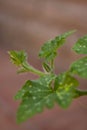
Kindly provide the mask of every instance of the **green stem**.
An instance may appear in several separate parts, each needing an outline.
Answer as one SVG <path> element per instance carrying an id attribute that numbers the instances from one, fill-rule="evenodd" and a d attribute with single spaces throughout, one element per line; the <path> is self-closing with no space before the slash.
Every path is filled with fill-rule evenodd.
<path id="1" fill-rule="evenodd" d="M 51 64 L 50 62 L 51 68 L 51 73 L 53 73 L 54 69 L 54 60 L 51 60 Z"/>
<path id="2" fill-rule="evenodd" d="M 83 90 L 77 89 L 75 91 L 76 93 L 75 98 L 82 96 L 86 96 L 87 94 L 87 90 Z"/>
<path id="3" fill-rule="evenodd" d="M 27 63 L 23 63 L 25 64 L 22 64 L 23 68 L 27 70 L 25 71 L 29 71 L 40 76 L 43 76 L 45 74 L 43 72 L 36 69 Z"/>

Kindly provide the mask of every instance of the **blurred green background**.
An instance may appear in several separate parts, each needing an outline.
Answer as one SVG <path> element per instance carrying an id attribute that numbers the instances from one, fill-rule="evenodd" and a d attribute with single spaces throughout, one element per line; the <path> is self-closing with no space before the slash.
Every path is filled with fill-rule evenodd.
<path id="1" fill-rule="evenodd" d="M 20 125 L 16 125 L 16 113 L 19 102 L 15 102 L 13 98 L 19 88 L 24 84 L 25 80 L 29 79 L 38 78 L 31 74 L 27 74 L 17 75 L 15 66 L 10 63 L 10 60 L 7 52 L 10 50 L 26 50 L 29 55 L 29 60 L 32 65 L 38 69 L 42 70 L 41 64 L 41 60 L 39 60 L 38 56 L 38 52 L 42 44 L 49 39 L 51 39 L 55 36 L 65 32 L 73 29 L 77 29 L 76 33 L 68 38 L 67 43 L 59 51 L 59 56 L 56 60 L 55 65 L 56 66 L 55 71 L 57 73 L 65 71 L 69 67 L 70 63 L 77 59 L 79 56 L 70 50 L 72 46 L 78 38 L 86 34 L 87 34 L 87 0 L 0 0 L 0 112 L 1 110 L 0 119 L 0 129 L 3 130 L 59 130 L 87 130 L 87 97 L 83 97 L 73 102 L 69 109 L 63 110 L 57 106 L 56 106 L 51 110 L 44 109 L 46 110 L 41 114 L 39 114 L 24 123 Z M 78 78 L 80 82 L 80 88 L 87 89 L 87 80 Z"/>

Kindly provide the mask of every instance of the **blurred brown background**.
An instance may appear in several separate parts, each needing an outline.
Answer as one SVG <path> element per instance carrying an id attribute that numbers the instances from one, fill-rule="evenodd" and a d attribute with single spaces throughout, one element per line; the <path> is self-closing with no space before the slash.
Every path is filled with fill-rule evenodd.
<path id="1" fill-rule="evenodd" d="M 17 75 L 15 66 L 12 65 L 9 61 L 9 57 L 7 53 L 11 49 L 15 50 L 20 50 L 22 49 L 27 51 L 29 55 L 29 60 L 32 65 L 41 70 L 41 64 L 39 59 L 37 58 L 40 47 L 45 41 L 55 36 L 65 32 L 73 29 L 77 29 L 77 32 L 67 40 L 68 44 L 64 45 L 59 52 L 59 58 L 57 58 L 55 63 L 56 67 L 56 73 L 58 73 L 66 70 L 71 62 L 79 57 L 79 56 L 70 50 L 70 49 L 77 39 L 87 33 L 87 0 L 0 0 L 0 130 L 87 130 L 87 97 L 82 97 L 74 101 L 71 105 L 67 110 L 63 110 L 57 106 L 50 110 L 45 109 L 44 112 L 33 117 L 24 123 L 20 125 L 16 125 L 16 112 L 19 102 L 14 101 L 13 97 L 18 89 L 23 85 L 26 79 L 37 78 L 31 74 L 27 74 Z M 87 80 L 79 78 L 80 84 L 80 88 L 87 89 Z"/>

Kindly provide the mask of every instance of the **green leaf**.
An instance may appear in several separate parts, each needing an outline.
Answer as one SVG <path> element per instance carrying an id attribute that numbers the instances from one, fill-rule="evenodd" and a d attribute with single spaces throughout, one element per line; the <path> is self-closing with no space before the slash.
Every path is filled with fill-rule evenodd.
<path id="1" fill-rule="evenodd" d="M 54 60 L 54 59 L 57 54 L 57 49 L 64 44 L 67 37 L 75 32 L 76 31 L 71 31 L 67 32 L 61 35 L 56 37 L 52 40 L 50 40 L 43 45 L 39 54 L 40 57 L 45 59 L 46 61 L 50 61 Z"/>
<path id="2" fill-rule="evenodd" d="M 27 72 L 31 72 L 40 76 L 44 75 L 44 73 L 36 69 L 30 65 L 27 61 L 27 54 L 23 51 L 9 51 L 9 53 L 12 63 L 13 63 L 20 68 L 18 70 L 17 72 L 20 73 Z"/>
<path id="3" fill-rule="evenodd" d="M 27 54 L 23 51 L 9 51 L 9 54 L 12 62 L 17 66 L 21 66 L 21 64 L 23 64 L 27 59 Z"/>
<path id="4" fill-rule="evenodd" d="M 29 91 L 30 86 L 30 82 L 32 81 L 29 80 L 27 81 L 26 82 L 23 86 L 22 89 L 19 90 L 15 96 L 15 100 L 22 99 L 26 92 Z"/>
<path id="5" fill-rule="evenodd" d="M 87 35 L 79 39 L 73 47 L 72 49 L 76 52 L 80 54 L 87 54 Z"/>
<path id="6" fill-rule="evenodd" d="M 56 76 L 50 75 L 46 76 L 44 76 L 37 80 L 30 81 L 30 80 L 26 82 L 27 83 L 23 86 L 22 90 L 20 90 L 16 96 L 16 99 L 21 98 L 22 100 L 22 101 L 19 107 L 17 114 L 17 121 L 20 122 L 21 122 L 27 119 L 28 118 L 29 118 L 35 114 L 39 112 L 43 112 L 41 111 L 45 108 L 44 107 L 50 108 L 53 107 L 56 95 L 54 93 L 50 85 L 51 81 L 56 78 L 54 77 Z"/>
<path id="7" fill-rule="evenodd" d="M 24 95 L 28 90 L 28 93 L 31 86 L 31 80 L 29 80 L 27 81 L 26 82 L 23 86 L 22 89 L 19 90 L 15 96 L 15 98 L 16 100 L 21 99 L 22 99 Z M 43 76 L 37 80 L 33 81 L 36 83 L 38 82 L 38 83 L 43 85 L 44 83 L 46 88 L 48 85 L 48 88 L 50 83 L 52 83 L 50 82 L 56 78 L 56 76 L 52 74 L 53 75 L 47 75 Z M 38 85 L 36 89 L 39 87 Z M 36 85 L 35 86 L 36 88 Z M 43 89 L 44 89 L 44 88 L 43 87 Z"/>
<path id="8" fill-rule="evenodd" d="M 57 49 L 62 46 L 65 42 L 67 37 L 75 32 L 76 31 L 70 31 L 56 37 L 52 40 L 50 40 L 43 45 L 40 52 L 39 53 L 40 58 L 44 58 L 43 67 L 46 73 L 36 69 L 27 62 L 27 54 L 23 51 L 10 51 L 9 54 L 11 58 L 12 63 L 14 63 L 17 67 L 18 65 L 18 73 L 27 72 L 31 72 L 38 75 L 41 78 L 39 78 L 35 80 L 27 80 L 25 84 L 23 86 L 17 93 L 15 97 L 16 100 L 21 100 L 21 102 L 17 112 L 17 122 L 20 123 L 31 117 L 36 114 L 42 112 L 45 107 L 50 108 L 52 108 L 56 102 L 62 108 L 66 108 L 71 104 L 72 100 L 78 97 L 82 96 L 87 95 L 87 90 L 83 91 L 84 90 L 80 90 L 76 87 L 79 85 L 78 81 L 72 76 L 76 74 L 84 78 L 87 78 L 87 56 L 74 62 L 71 66 L 69 71 L 66 72 L 58 75 L 58 76 L 54 74 L 54 58 L 56 57 L 57 53 Z M 85 37 L 80 38 L 73 47 L 73 50 L 81 54 L 87 54 L 87 36 L 83 36 Z"/>
<path id="9" fill-rule="evenodd" d="M 74 93 L 75 88 L 78 84 L 77 80 L 71 76 L 70 76 L 65 73 L 63 74 L 62 74 L 57 77 L 53 75 L 47 75 L 43 76 L 37 80 L 32 80 L 34 81 L 28 80 L 20 91 L 16 94 L 15 98 L 17 99 L 21 99 L 22 101 L 19 107 L 17 114 L 17 121 L 20 122 L 25 121 L 27 119 L 40 112 L 42 112 L 45 107 L 50 108 L 52 108 L 53 107 L 55 102 L 56 102 L 63 108 L 67 108 L 70 104 L 75 94 Z M 51 84 L 53 80 L 55 80 L 54 89 L 52 88 L 52 84 Z"/>
<path id="10" fill-rule="evenodd" d="M 43 91 L 42 94 L 46 93 L 44 97 L 43 96 L 39 97 L 41 96 L 31 96 L 33 97 L 28 96 L 22 100 L 22 101 L 19 107 L 17 114 L 17 122 L 20 123 L 33 116 L 34 115 L 43 111 L 44 107 L 51 108 L 54 106 L 55 96 L 56 95 L 49 90 L 45 90 L 49 92 L 49 93 Z"/>
<path id="11" fill-rule="evenodd" d="M 87 56 L 85 57 L 84 57 L 78 60 L 71 64 L 70 71 L 72 74 L 76 74 L 83 78 L 87 78 Z"/>
<path id="12" fill-rule="evenodd" d="M 78 82 L 75 78 L 71 76 L 66 73 L 64 73 L 60 74 L 55 80 L 55 84 L 54 85 L 58 98 L 57 99 L 58 104 L 63 108 L 66 108 L 70 105 L 75 94 L 74 95 L 75 91 L 75 87 L 78 86 Z"/>

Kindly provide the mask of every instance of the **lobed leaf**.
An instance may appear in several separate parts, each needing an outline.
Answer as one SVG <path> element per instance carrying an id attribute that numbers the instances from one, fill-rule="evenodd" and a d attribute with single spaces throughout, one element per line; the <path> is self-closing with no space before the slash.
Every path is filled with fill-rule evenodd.
<path id="1" fill-rule="evenodd" d="M 78 81 L 73 77 L 69 75 L 66 74 L 68 73 L 63 73 L 59 75 L 55 80 L 55 84 L 54 84 L 56 92 L 58 97 L 57 100 L 59 105 L 63 108 L 67 108 L 71 103 L 75 94 L 75 87 L 78 86 Z"/>
<path id="2" fill-rule="evenodd" d="M 17 121 L 20 122 L 24 121 L 34 115 L 40 112 L 42 112 L 45 107 L 50 108 L 52 108 L 53 107 L 55 102 L 56 102 L 63 108 L 65 108 L 69 106 L 73 98 L 74 94 L 74 89 L 77 85 L 78 84 L 77 80 L 76 80 L 72 77 L 63 73 L 65 74 L 62 74 L 57 77 L 53 76 L 55 75 L 50 75 L 44 76 L 37 80 L 30 81 L 30 80 L 26 82 L 22 89 L 23 90 L 20 90 L 16 96 L 17 96 L 17 99 L 20 98 L 22 99 L 22 101 L 18 110 L 17 115 Z M 52 89 L 50 84 L 56 77 L 55 83 L 56 89 Z"/>
<path id="3" fill-rule="evenodd" d="M 87 78 L 87 56 L 85 57 L 84 57 L 78 60 L 71 64 L 70 71 L 72 74 L 76 74 L 83 78 Z"/>
<path id="4" fill-rule="evenodd" d="M 57 77 L 52 74 L 53 75 L 47 75 L 43 76 L 40 78 L 36 80 L 28 80 L 22 88 L 16 95 L 15 98 L 17 99 L 21 99 L 22 101 L 19 107 L 17 114 L 17 121 L 20 122 L 24 121 L 34 115 L 38 113 L 43 111 L 44 107 L 51 108 L 53 107 L 55 102 L 56 102 L 63 108 L 67 108 L 70 104 L 73 98 L 74 94 L 74 89 L 78 84 L 77 80 L 74 78 L 70 76 L 65 73 L 63 74 L 62 74 Z M 54 89 L 52 88 L 51 83 L 54 79 L 55 80 Z"/>
<path id="5" fill-rule="evenodd" d="M 50 40 L 43 45 L 39 53 L 39 55 L 40 57 L 45 59 L 46 61 L 50 61 L 54 60 L 54 59 L 57 54 L 57 49 L 64 44 L 67 37 L 75 32 L 76 31 L 70 31 L 68 32 L 67 32 L 61 35 L 56 37 L 52 40 Z"/>
<path id="6" fill-rule="evenodd" d="M 23 86 L 17 93 L 15 96 L 15 100 L 22 99 L 26 92 L 29 92 L 29 90 L 31 82 L 30 80 L 27 80 L 25 84 Z"/>
<path id="7" fill-rule="evenodd" d="M 77 53 L 82 54 L 87 54 L 87 35 L 79 39 L 73 47 L 72 49 Z"/>
<path id="8" fill-rule="evenodd" d="M 17 93 L 15 96 L 15 98 L 16 100 L 21 99 L 22 99 L 26 92 L 29 92 L 29 90 L 31 86 L 31 82 L 32 82 L 31 80 L 27 80 L 25 84 L 23 86 Z M 37 83 L 35 84 L 39 83 L 41 85 L 45 84 L 45 86 L 43 87 L 49 87 L 49 85 L 51 82 L 51 81 L 55 79 L 55 75 L 51 74 L 53 75 L 47 75 L 43 76 L 37 80 L 34 80 L 33 82 Z M 40 85 L 35 85 L 36 88 L 37 86 L 36 90 L 39 86 Z M 45 88 L 43 88 L 43 89 L 44 89 Z"/>
<path id="9" fill-rule="evenodd" d="M 28 96 L 22 100 L 22 101 L 19 107 L 17 114 L 17 122 L 21 123 L 22 122 L 36 114 L 42 112 L 44 108 L 44 107 L 51 108 L 54 106 L 55 96 L 55 94 L 50 91 L 50 92 L 48 91 L 50 90 L 45 90 L 47 91 L 50 93 L 45 94 L 45 96 L 40 96 L 40 98 L 37 94 L 37 96 L 30 96 L 32 97 Z M 45 93 L 47 92 L 42 92 L 42 94 Z"/>
<path id="10" fill-rule="evenodd" d="M 18 98 L 22 98 L 22 101 L 19 107 L 17 114 L 17 121 L 20 122 L 21 122 L 27 119 L 28 118 L 29 118 L 35 114 L 42 111 L 44 107 L 48 107 L 49 108 L 53 107 L 55 99 L 55 95 L 51 87 L 50 88 L 50 83 L 55 77 L 56 76 L 52 76 L 48 75 L 50 76 L 46 76 L 39 78 L 41 79 L 30 81 L 30 80 L 26 82 L 22 89 L 23 90 L 20 90 L 16 96 L 17 100 Z"/>

